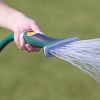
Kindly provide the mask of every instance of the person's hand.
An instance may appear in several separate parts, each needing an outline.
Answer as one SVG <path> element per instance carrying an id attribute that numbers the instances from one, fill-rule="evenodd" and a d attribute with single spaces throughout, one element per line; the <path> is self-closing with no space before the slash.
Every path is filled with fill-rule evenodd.
<path id="1" fill-rule="evenodd" d="M 34 32 L 42 34 L 40 33 L 42 33 L 35 21 L 25 16 L 25 15 L 18 11 L 8 6 L 2 2 L 0 2 L 0 27 L 8 28 L 9 29 L 13 31 L 14 33 L 14 39 L 16 44 L 20 49 L 25 50 L 30 52 L 33 51 L 39 51 L 39 48 L 34 47 L 34 48 L 28 44 L 26 44 L 24 40 L 22 39 L 24 38 L 20 38 L 20 34 L 24 32 L 30 31 L 34 31 Z"/>
<path id="2" fill-rule="evenodd" d="M 30 52 L 34 51 L 35 52 L 39 51 L 40 49 L 36 47 L 32 47 L 31 45 L 25 43 L 24 39 L 19 37 L 21 36 L 20 35 L 22 32 L 33 31 L 37 33 L 43 34 L 39 28 L 36 22 L 33 20 L 20 13 L 14 13 L 14 15 L 13 13 L 11 17 L 10 15 L 9 22 L 11 22 L 7 24 L 9 24 L 9 29 L 13 30 L 14 32 L 14 38 L 15 42 L 19 49 L 25 50 Z"/>

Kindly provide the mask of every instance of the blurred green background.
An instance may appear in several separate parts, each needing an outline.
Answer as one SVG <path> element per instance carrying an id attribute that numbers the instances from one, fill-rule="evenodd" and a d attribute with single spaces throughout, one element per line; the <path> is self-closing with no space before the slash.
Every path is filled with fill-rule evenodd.
<path id="1" fill-rule="evenodd" d="M 69 63 L 57 58 L 47 58 L 43 55 L 43 51 L 42 50 L 38 53 L 29 53 L 19 50 L 14 43 L 11 43 L 0 55 L 0 100 L 100 100 L 100 84 L 93 80 L 90 76 L 86 75 L 78 69 Z M 52 37 L 58 37 L 56 38 L 65 37 L 77 36 L 81 39 L 97 38 L 100 37 L 100 0 L 17 0 L 4 0 L 8 5 L 16 9 L 21 11 L 31 18 L 36 20 L 39 24 L 40 25 L 43 32 Z M 0 40 L 7 36 L 11 31 L 4 29 L 0 28 Z"/>

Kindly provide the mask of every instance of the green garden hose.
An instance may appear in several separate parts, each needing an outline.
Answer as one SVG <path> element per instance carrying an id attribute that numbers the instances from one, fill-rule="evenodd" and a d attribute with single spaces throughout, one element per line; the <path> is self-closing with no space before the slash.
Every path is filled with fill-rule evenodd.
<path id="1" fill-rule="evenodd" d="M 11 34 L 9 36 L 4 39 L 5 40 L 0 41 L 0 51 L 2 51 L 5 46 L 6 48 L 6 44 L 7 45 L 14 40 L 14 36 L 15 35 Z"/>

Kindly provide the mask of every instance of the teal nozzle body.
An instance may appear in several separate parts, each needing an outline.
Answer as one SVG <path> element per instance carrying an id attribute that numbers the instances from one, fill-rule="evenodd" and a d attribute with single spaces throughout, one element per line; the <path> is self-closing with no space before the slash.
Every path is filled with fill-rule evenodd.
<path id="1" fill-rule="evenodd" d="M 74 42 L 80 39 L 77 38 L 79 37 L 65 38 L 61 39 L 57 39 L 51 38 L 45 35 L 37 33 L 31 32 L 33 33 L 29 32 L 31 33 L 22 33 L 22 36 L 27 43 L 33 46 L 34 46 L 38 47 L 43 48 L 44 52 L 44 55 L 47 57 L 53 57 L 53 56 L 49 51 L 52 49 L 60 47 L 65 44 L 70 44 L 68 43 Z"/>

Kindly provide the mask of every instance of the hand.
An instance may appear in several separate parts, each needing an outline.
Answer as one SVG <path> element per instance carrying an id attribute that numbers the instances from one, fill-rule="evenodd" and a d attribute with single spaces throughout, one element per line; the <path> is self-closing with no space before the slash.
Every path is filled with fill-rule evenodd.
<path id="1" fill-rule="evenodd" d="M 25 50 L 29 52 L 36 52 L 40 50 L 40 49 L 36 47 L 32 47 L 31 45 L 25 43 L 24 39 L 19 37 L 21 36 L 20 35 L 22 32 L 33 31 L 37 33 L 42 33 L 35 21 L 31 19 L 20 13 L 16 13 L 14 14 L 13 14 L 9 20 L 10 20 L 10 25 L 9 29 L 13 30 L 14 32 L 14 38 L 15 42 L 19 49 Z"/>

